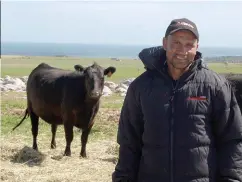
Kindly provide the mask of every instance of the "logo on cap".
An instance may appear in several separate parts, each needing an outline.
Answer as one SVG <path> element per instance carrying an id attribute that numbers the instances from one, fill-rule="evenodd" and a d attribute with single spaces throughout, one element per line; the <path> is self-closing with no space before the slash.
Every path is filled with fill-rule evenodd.
<path id="1" fill-rule="evenodd" d="M 191 24 L 184 22 L 182 22 L 178 21 L 177 24 L 180 24 L 185 26 L 189 26 L 189 27 L 194 29 L 194 25 L 193 27 Z"/>

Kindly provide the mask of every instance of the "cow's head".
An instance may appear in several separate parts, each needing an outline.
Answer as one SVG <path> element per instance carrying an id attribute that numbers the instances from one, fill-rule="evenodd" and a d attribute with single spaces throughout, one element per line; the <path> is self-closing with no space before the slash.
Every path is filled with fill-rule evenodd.
<path id="1" fill-rule="evenodd" d="M 103 89 L 104 85 L 104 80 L 105 76 L 109 77 L 113 76 L 111 75 L 117 70 L 115 69 L 117 68 L 113 67 L 104 68 L 95 63 L 94 64 L 85 68 L 79 65 L 75 65 L 75 69 L 78 71 L 83 72 L 85 79 L 85 87 L 89 98 L 96 99 L 94 98 L 99 98 L 102 94 Z"/>

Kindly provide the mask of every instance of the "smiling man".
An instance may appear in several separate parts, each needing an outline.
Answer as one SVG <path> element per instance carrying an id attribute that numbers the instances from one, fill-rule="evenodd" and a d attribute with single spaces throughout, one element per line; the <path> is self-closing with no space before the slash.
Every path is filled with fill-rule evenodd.
<path id="1" fill-rule="evenodd" d="M 198 51 L 199 35 L 196 24 L 185 18 L 172 20 L 168 27 L 163 40 L 163 46 L 153 47 L 144 49 L 140 52 L 139 57 L 145 66 L 146 71 L 134 80 L 129 87 L 121 112 L 118 131 L 119 155 L 119 159 L 112 177 L 113 182 L 242 182 L 242 116 L 234 94 L 228 81 L 223 77 L 208 69 L 204 64 L 202 60 L 202 54 Z"/>
<path id="2" fill-rule="evenodd" d="M 198 47 L 198 36 L 199 38 L 198 32 L 196 27 L 193 23 L 188 20 L 174 20 L 168 28 L 166 32 L 166 36 L 163 39 L 163 44 L 164 48 L 166 51 L 166 55 L 167 63 L 169 68 L 168 70 L 173 79 L 175 80 L 179 79 L 180 76 L 189 69 L 189 66 L 193 63 Z M 182 21 L 189 22 L 185 24 L 179 21 Z"/>

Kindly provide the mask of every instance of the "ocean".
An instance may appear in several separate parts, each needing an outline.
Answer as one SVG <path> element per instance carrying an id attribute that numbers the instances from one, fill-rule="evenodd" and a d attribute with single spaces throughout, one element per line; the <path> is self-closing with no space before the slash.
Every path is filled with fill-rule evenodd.
<path id="1" fill-rule="evenodd" d="M 113 58 L 111 57 L 120 58 L 137 58 L 139 53 L 143 48 L 152 47 L 151 45 L 102 45 L 86 44 L 64 43 L 21 43 L 5 42 L 1 42 L 1 55 L 12 55 L 35 56 L 61 56 L 84 57 L 91 57 L 93 58 L 98 57 Z M 210 57 L 231 56 L 242 56 L 242 48 L 236 48 L 214 47 L 202 47 L 198 49 L 203 53 L 203 57 Z"/>

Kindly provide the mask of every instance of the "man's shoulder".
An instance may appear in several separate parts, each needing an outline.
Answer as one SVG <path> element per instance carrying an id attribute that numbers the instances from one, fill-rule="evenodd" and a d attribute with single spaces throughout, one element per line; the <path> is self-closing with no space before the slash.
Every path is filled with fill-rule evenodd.
<path id="1" fill-rule="evenodd" d="M 199 71 L 198 72 L 197 77 L 197 81 L 202 82 L 205 84 L 212 84 L 213 86 L 220 87 L 224 85 L 224 84 L 228 82 L 228 81 L 225 76 L 224 74 L 221 74 L 210 69 L 206 67 L 207 68 L 203 68 Z"/>

